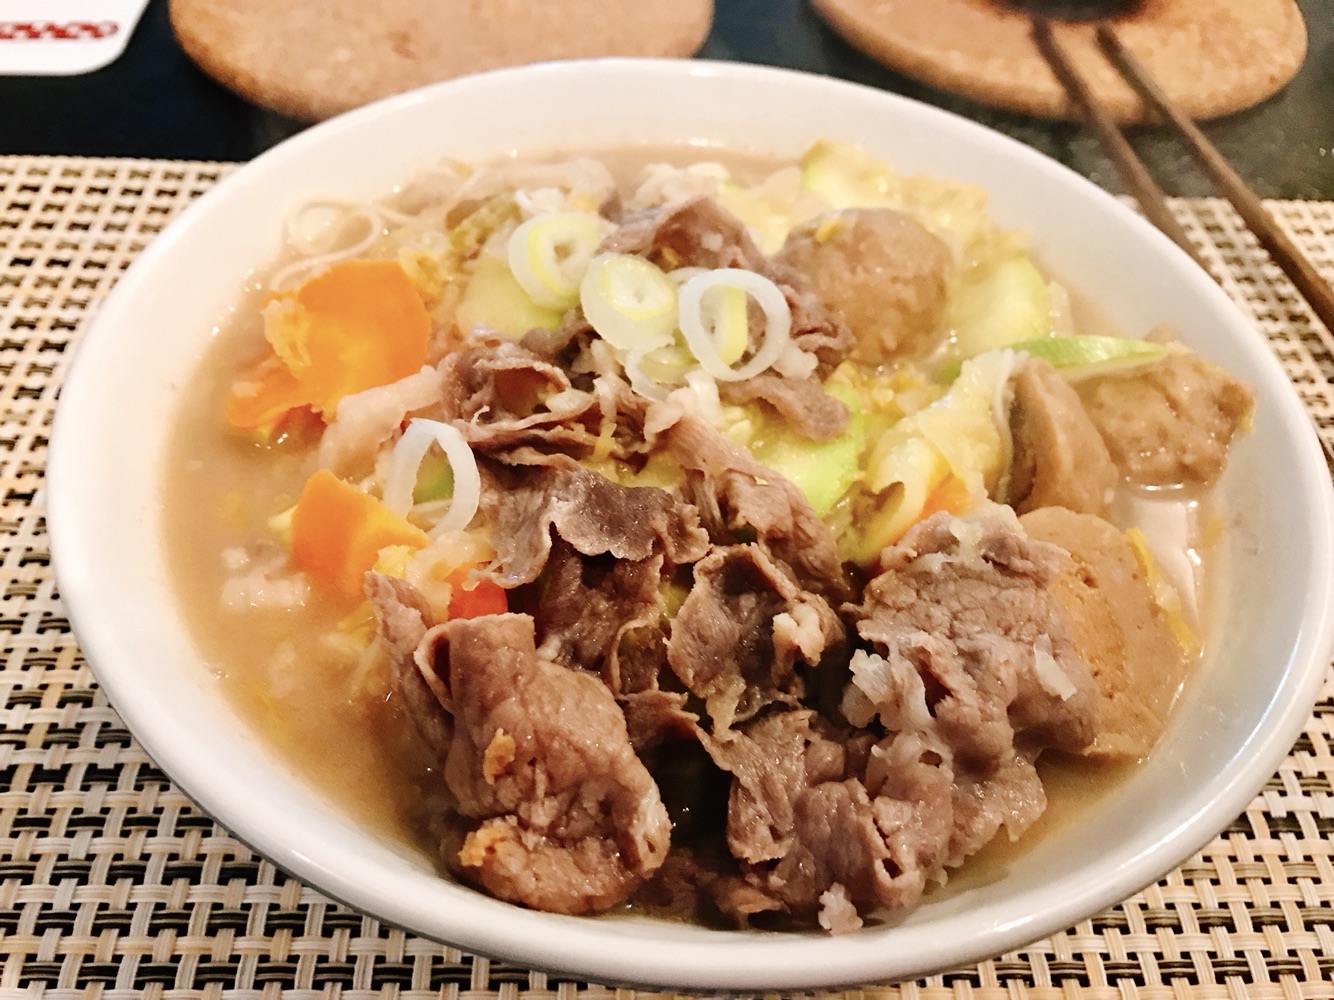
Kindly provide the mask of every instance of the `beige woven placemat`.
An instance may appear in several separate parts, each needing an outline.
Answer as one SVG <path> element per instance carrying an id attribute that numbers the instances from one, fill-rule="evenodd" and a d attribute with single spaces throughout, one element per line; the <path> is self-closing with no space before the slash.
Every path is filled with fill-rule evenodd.
<path id="1" fill-rule="evenodd" d="M 43 467 L 49 427 L 64 367 L 83 328 L 122 270 L 182 207 L 228 172 L 227 166 L 197 163 L 0 157 L 0 537 L 3 541 L 0 775 L 0 992 L 5 996 L 91 997 L 426 996 L 587 1000 L 635 994 L 552 977 L 466 954 L 382 925 L 283 875 L 205 816 L 154 766 L 101 695 L 71 635 L 52 581 L 43 515 Z M 1282 769 L 1225 832 L 1160 883 L 1061 934 L 993 960 L 909 984 L 843 994 L 911 1000 L 1331 1000 L 1334 989 L 1334 672 L 1316 710 Z M 1218 278 L 1270 340 L 1328 443 L 1334 443 L 1334 343 L 1223 202 L 1192 199 L 1173 206 Z M 1334 203 L 1287 203 L 1268 206 L 1327 277 L 1334 277 Z"/>

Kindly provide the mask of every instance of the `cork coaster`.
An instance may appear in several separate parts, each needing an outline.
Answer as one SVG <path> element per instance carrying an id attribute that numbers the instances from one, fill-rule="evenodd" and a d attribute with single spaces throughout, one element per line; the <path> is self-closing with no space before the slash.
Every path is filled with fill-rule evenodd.
<path id="1" fill-rule="evenodd" d="M 1030 37 L 1030 16 L 1019 3 L 1006 0 L 811 0 L 816 11 L 848 42 L 896 71 L 989 106 L 1049 118 L 1074 118 L 1076 111 Z M 1187 115 L 1196 119 L 1217 117 L 1247 108 L 1278 92 L 1297 72 L 1306 54 L 1306 26 L 1295 0 L 1141 0 L 1111 22 L 1121 40 Z M 1089 23 L 1057 23 L 1055 34 L 1115 119 L 1129 124 L 1146 118 L 1142 103 L 1101 54 Z"/>
<path id="2" fill-rule="evenodd" d="M 610 56 L 690 56 L 701 46 L 712 24 L 713 0 L 638 0 L 632 5 L 610 0 L 381 0 L 369 4 L 354 0 L 170 0 L 171 23 L 182 48 L 208 75 L 253 102 L 302 120 L 319 120 L 386 96 L 458 75 L 546 60 Z"/>

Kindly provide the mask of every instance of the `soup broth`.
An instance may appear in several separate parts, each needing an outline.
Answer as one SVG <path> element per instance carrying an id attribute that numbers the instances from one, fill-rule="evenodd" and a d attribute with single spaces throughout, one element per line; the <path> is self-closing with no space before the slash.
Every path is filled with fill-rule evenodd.
<path id="1" fill-rule="evenodd" d="M 186 392 L 164 481 L 164 529 L 183 609 L 205 657 L 219 679 L 221 691 L 254 723 L 255 729 L 318 788 L 363 823 L 436 859 L 443 869 L 459 874 L 460 857 L 466 869 L 469 850 L 479 850 L 479 833 L 492 821 L 460 823 L 458 794 L 448 791 L 439 749 L 421 736 L 420 704 L 414 704 L 391 666 L 381 613 L 378 641 L 376 614 L 382 610 L 331 591 L 294 563 L 291 545 L 294 511 L 303 501 L 317 463 L 324 424 L 306 412 L 258 432 L 228 426 L 228 406 L 256 362 L 275 342 L 273 331 L 275 293 L 264 287 L 249 291 L 230 325 L 216 337 L 192 384 Z M 826 714 L 843 726 L 842 712 L 855 721 L 859 712 L 867 713 L 861 749 L 845 753 L 877 755 L 864 740 L 880 739 L 886 747 L 895 739 L 885 708 L 870 710 L 866 692 L 849 681 L 845 656 L 842 667 L 820 666 L 821 670 L 841 669 L 846 688 L 839 708 L 838 692 L 815 695 L 816 683 L 802 681 L 785 690 L 780 682 L 769 707 L 745 716 L 750 689 L 735 703 L 723 705 L 708 688 L 693 689 L 690 675 L 669 676 L 664 666 L 661 691 L 716 730 L 710 738 L 724 743 L 720 712 L 734 712 L 739 730 L 792 708 Z M 1133 503 L 1127 501 L 1131 487 L 1122 486 L 1115 517 L 1134 510 L 1138 519 L 1147 505 L 1173 509 L 1173 516 L 1147 520 L 1172 526 L 1151 531 L 1151 542 L 1162 568 L 1159 592 L 1185 599 L 1176 609 L 1183 632 L 1200 632 L 1205 578 L 1199 535 L 1198 505 L 1208 497 L 1205 491 L 1180 488 L 1155 494 L 1137 491 Z M 862 398 L 855 418 L 866 423 L 861 462 L 878 447 L 870 431 L 891 436 L 918 412 L 947 397 L 951 389 L 932 380 L 929 372 L 949 365 L 952 339 L 930 349 L 866 368 L 847 382 Z M 739 156 L 724 160 L 729 184 L 743 188 L 748 198 L 732 202 L 734 210 L 752 213 L 748 221 L 759 239 L 767 238 L 765 225 L 792 224 L 775 205 L 809 197 L 801 173 L 758 157 Z M 1032 834 L 1049 825 L 1076 821 L 1083 802 L 1133 767 L 1133 760 L 1094 762 L 1063 754 L 1041 758 L 1051 806 Z M 682 199 L 704 184 L 710 169 L 684 170 L 699 157 L 697 149 L 655 150 L 598 157 L 611 165 L 618 189 L 616 202 L 630 204 L 644 197 L 641 170 L 648 163 L 670 163 L 653 181 L 664 200 Z M 606 421 L 586 438 L 591 452 L 579 454 L 581 469 L 570 482 L 580 484 L 586 471 L 593 468 L 619 487 L 673 489 L 653 458 L 640 455 L 622 461 L 615 458 L 616 438 Z M 419 207 L 432 205 L 439 196 L 440 180 L 429 177 L 400 191 L 391 206 L 368 217 L 345 214 L 333 233 L 334 250 L 360 239 L 357 229 L 395 228 L 402 213 L 415 218 Z M 769 411 L 729 403 L 719 408 L 717 386 L 693 399 L 707 414 L 710 404 L 728 419 L 727 447 L 767 448 L 779 464 L 786 452 L 771 445 L 772 435 L 785 442 L 781 430 L 755 430 L 773 417 Z M 550 213 L 571 215 L 588 209 L 570 204 L 579 200 L 569 195 L 552 210 L 539 202 L 560 199 L 545 193 L 552 180 L 539 169 L 539 189 L 519 201 L 518 211 L 510 203 L 493 202 L 496 193 L 487 188 L 461 208 L 435 213 L 447 225 L 459 225 L 458 216 L 476 220 L 479 205 L 495 204 L 518 215 L 504 224 L 512 228 L 523 216 L 541 221 Z M 878 516 L 877 499 L 869 493 L 874 474 L 864 469 L 849 477 L 842 497 L 834 497 L 821 511 L 825 523 L 845 532 L 860 533 L 869 514 Z M 433 325 L 439 326 L 439 317 L 464 315 L 469 290 L 434 281 L 420 254 L 404 265 L 431 308 Z M 649 406 L 685 399 L 699 384 L 678 373 L 662 376 L 647 368 L 632 372 L 642 357 L 616 348 L 613 354 L 628 380 L 642 393 L 647 378 L 650 390 L 664 390 Z M 281 304 L 291 300 L 292 290 L 330 266 L 326 263 L 306 266 L 313 252 L 307 247 L 280 260 L 271 274 L 286 275 L 275 297 Z M 1050 311 L 1066 327 L 1109 334 L 1104 320 L 1077 295 Z M 699 585 L 696 573 L 684 562 L 664 579 L 662 607 L 686 608 Z M 806 624 L 796 645 L 798 658 L 809 637 L 810 608 L 838 608 L 836 599 L 816 596 L 788 599 L 787 622 Z M 1037 837 L 1025 837 L 1013 848 L 1003 834 L 975 859 L 969 879 L 985 878 L 988 866 L 1004 864 L 1011 851 L 1026 849 Z M 388 495 L 391 460 L 388 449 L 350 482 L 373 495 Z M 481 765 L 490 785 L 510 766 L 505 742 L 512 734 L 497 726 Z M 544 608 L 546 577 L 511 588 L 507 595 L 510 612 Z M 586 347 L 570 370 L 573 388 L 555 391 L 553 398 L 583 390 L 593 382 L 578 366 L 591 363 L 610 364 L 608 350 Z M 750 331 L 750 345 L 729 363 L 739 367 L 766 349 L 755 331 L 763 320 L 752 297 L 745 325 Z M 680 830 L 688 827 L 680 819 L 692 807 L 691 790 L 663 788 L 668 809 Z M 453 504 L 461 492 L 460 470 L 452 470 L 454 500 L 418 502 L 411 514 L 423 526 L 422 516 L 439 517 L 441 503 Z M 358 255 L 405 260 L 403 247 L 373 231 L 373 245 Z M 742 549 L 768 552 L 763 534 L 748 529 L 728 542 L 729 559 Z M 839 898 L 820 897 L 820 922 L 850 929 L 829 914 L 845 913 Z M 874 558 L 850 572 L 857 589 L 879 570 Z M 660 745 L 637 748 L 664 782 Z M 893 421 L 864 402 L 872 398 L 893 398 Z M 494 481 L 510 474 L 484 464 L 483 503 Z M 958 243 L 958 233 L 943 232 L 956 244 L 940 243 L 965 262 L 973 251 Z M 585 577 L 591 580 L 609 564 L 591 556 L 582 564 Z M 930 197 L 904 195 L 904 205 L 927 215 Z M 442 226 L 440 238 L 425 241 L 439 253 L 449 253 L 450 230 Z M 808 903 L 783 903 L 800 921 L 813 918 Z M 752 885 L 763 886 L 764 866 L 741 868 Z M 456 328 L 444 338 L 452 351 L 468 341 Z M 727 319 L 705 316 L 720 343 Z M 636 898 L 632 888 L 624 897 L 653 907 L 661 892 Z M 393 577 L 385 552 L 396 547 L 382 549 L 375 568 Z M 623 658 L 639 633 L 619 633 Z M 507 541 L 498 534 L 490 541 L 502 562 Z M 798 666 L 803 677 L 822 656 L 818 651 Z M 432 362 L 441 355 L 439 329 L 432 330 Z M 476 260 L 487 252 L 473 247 L 472 280 L 482 271 Z M 841 547 L 840 556 L 856 562 L 858 546 Z M 1068 679 L 1058 677 L 1052 683 L 1066 701 Z M 995 473 L 977 471 L 976 483 L 997 482 Z M 1039 750 L 1023 745 L 1016 760 L 1037 756 Z M 825 461 L 828 452 L 807 449 L 810 461 Z M 961 509 L 974 509 L 987 498 L 975 495 Z M 812 740 L 823 739 L 827 723 L 820 721 Z M 859 589 L 841 596 L 849 602 L 863 599 Z M 750 474 L 758 488 L 769 487 L 763 476 Z M 1012 237 L 994 233 L 987 238 L 999 243 Z M 565 267 L 564 247 L 552 260 Z M 966 481 L 968 470 L 955 469 L 957 481 Z M 606 661 L 591 665 L 607 677 Z M 854 647 L 873 645 L 857 639 L 849 628 Z M 876 396 L 878 379 L 891 388 Z M 549 641 L 538 658 L 553 656 Z M 455 594 L 461 585 L 456 577 L 447 594 Z M 414 468 L 418 490 L 425 473 Z M 440 622 L 449 616 L 433 603 Z M 969 264 L 975 269 L 985 265 L 979 256 Z M 881 656 L 876 647 L 864 655 L 871 659 Z M 622 705 L 634 700 L 634 692 L 619 699 Z M 484 887 L 505 895 L 480 876 Z M 661 611 L 664 622 L 679 611 Z M 868 911 L 865 901 L 857 899 L 857 909 Z M 780 630 L 779 617 L 774 615 L 774 635 Z M 643 874 L 626 882 L 637 884 L 647 876 Z M 775 584 L 785 594 L 790 583 Z M 605 446 L 613 457 L 597 453 Z M 709 750 L 719 761 L 723 751 Z M 473 420 L 491 419 L 481 412 Z M 519 897 L 525 905 L 542 905 Z M 674 899 L 669 909 L 680 910 Z"/>

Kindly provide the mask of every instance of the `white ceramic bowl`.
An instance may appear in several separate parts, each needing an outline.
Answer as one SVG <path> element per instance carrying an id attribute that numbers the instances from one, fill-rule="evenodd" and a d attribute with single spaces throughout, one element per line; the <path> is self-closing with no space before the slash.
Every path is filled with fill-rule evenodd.
<path id="1" fill-rule="evenodd" d="M 241 839 L 307 883 L 384 920 L 466 949 L 592 980 L 703 990 L 815 988 L 908 978 L 1000 953 L 1073 924 L 1158 878 L 1227 826 L 1277 768 L 1308 717 L 1331 650 L 1331 489 L 1309 421 L 1269 348 L 1213 283 L 1164 237 L 1098 188 L 1030 149 L 964 120 L 888 94 L 828 79 L 757 67 L 699 62 L 598 61 L 534 66 L 454 81 L 386 101 L 313 128 L 263 155 L 208 192 L 150 246 L 119 283 L 86 334 L 63 390 L 49 459 L 47 498 L 58 585 L 83 648 L 109 698 L 146 749 L 180 786 Z M 937 894 L 895 924 L 840 937 L 723 931 L 639 918 L 570 918 L 511 907 L 437 876 L 423 857 L 372 835 L 329 806 L 257 740 L 204 670 L 175 607 L 160 522 L 164 443 L 183 385 L 253 270 L 275 254 L 285 210 L 310 195 L 380 196 L 441 155 L 478 160 L 506 152 L 688 142 L 794 155 L 820 136 L 856 141 L 905 171 L 925 171 L 985 185 L 1000 223 L 1030 228 L 1038 253 L 1128 332 L 1170 322 L 1191 347 L 1253 382 L 1259 397 L 1253 432 L 1238 444 L 1221 490 L 1230 521 L 1220 618 L 1225 632 L 1181 699 L 1161 747 L 1130 779 L 1096 801 L 1077 824 L 1057 829 L 989 878 Z"/>

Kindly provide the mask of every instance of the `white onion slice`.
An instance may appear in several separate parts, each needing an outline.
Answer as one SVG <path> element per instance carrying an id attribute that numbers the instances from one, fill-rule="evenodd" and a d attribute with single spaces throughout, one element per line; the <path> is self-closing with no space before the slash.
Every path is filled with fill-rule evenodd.
<path id="1" fill-rule="evenodd" d="M 791 313 L 786 298 L 774 282 L 756 273 L 742 269 L 729 268 L 712 270 L 693 276 L 682 285 L 679 294 L 679 326 L 690 349 L 706 372 L 717 380 L 739 381 L 751 378 L 772 366 L 790 341 Z M 705 324 L 703 298 L 708 291 L 718 287 L 732 287 L 741 289 L 760 306 L 765 316 L 765 329 L 760 346 L 752 358 L 739 368 L 734 369 L 725 363 L 720 355 L 714 334 Z"/>
<path id="2" fill-rule="evenodd" d="M 412 506 L 412 497 L 421 463 L 432 443 L 438 444 L 448 460 L 454 479 L 453 494 L 445 514 L 428 533 L 432 537 L 466 528 L 476 513 L 480 500 L 480 475 L 471 449 L 459 431 L 451 425 L 438 421 L 415 417 L 410 422 L 393 449 L 383 492 L 383 501 L 388 508 L 401 515 L 406 515 Z"/>

